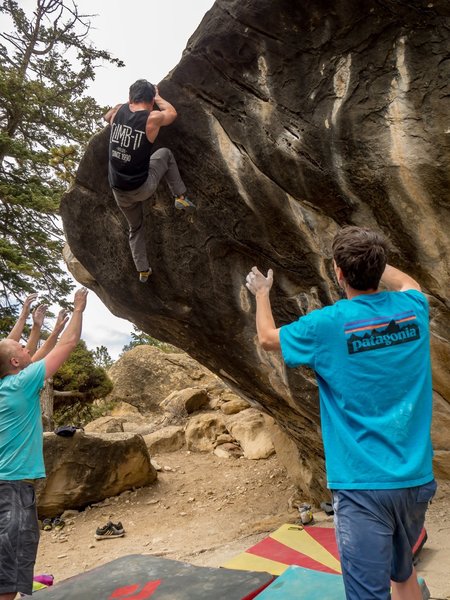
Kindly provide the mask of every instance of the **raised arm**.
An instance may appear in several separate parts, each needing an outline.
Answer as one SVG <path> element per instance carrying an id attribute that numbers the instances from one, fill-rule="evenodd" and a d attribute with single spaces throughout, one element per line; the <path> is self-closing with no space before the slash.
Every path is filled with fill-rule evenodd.
<path id="1" fill-rule="evenodd" d="M 7 338 L 20 342 L 25 324 L 31 310 L 31 306 L 38 296 L 38 293 L 32 293 L 26 297 L 21 312 L 17 321 Z"/>
<path id="2" fill-rule="evenodd" d="M 280 350 L 279 330 L 275 325 L 270 302 L 270 292 L 273 282 L 273 272 L 270 268 L 266 277 L 259 271 L 257 267 L 253 267 L 246 279 L 246 286 L 256 298 L 256 327 L 259 341 L 262 347 L 266 350 Z"/>
<path id="3" fill-rule="evenodd" d="M 146 123 L 146 134 L 147 138 L 150 142 L 154 142 L 159 132 L 160 127 L 171 125 L 177 117 L 177 113 L 175 107 L 160 96 L 159 93 L 158 88 L 156 88 L 155 105 L 160 109 L 151 111 Z"/>
<path id="4" fill-rule="evenodd" d="M 41 333 L 41 331 L 47 310 L 47 305 L 41 304 L 34 309 L 32 314 L 32 318 L 33 322 L 30 334 L 26 346 L 28 350 L 31 357 L 33 357 L 36 352 Z"/>
<path id="5" fill-rule="evenodd" d="M 381 278 L 381 282 L 385 285 L 388 290 L 393 291 L 406 291 L 414 289 L 415 290 L 421 291 L 421 288 L 418 282 L 408 275 L 396 268 L 387 264 L 385 270 Z"/>
<path id="6" fill-rule="evenodd" d="M 87 288 L 81 288 L 75 292 L 74 301 L 74 309 L 68 325 L 53 349 L 49 353 L 45 359 L 46 371 L 46 378 L 51 377 L 67 359 L 76 346 L 81 336 L 82 322 L 82 316 L 86 306 L 87 296 Z"/>
<path id="7" fill-rule="evenodd" d="M 63 309 L 59 311 L 53 330 L 45 341 L 41 347 L 37 350 L 32 359 L 32 363 L 42 359 L 46 357 L 50 351 L 54 348 L 58 340 L 59 335 L 63 330 L 69 318 L 67 311 Z"/>
<path id="8" fill-rule="evenodd" d="M 116 106 L 110 109 L 103 115 L 103 119 L 108 123 L 111 124 L 116 114 L 119 109 L 123 104 L 117 104 Z"/>

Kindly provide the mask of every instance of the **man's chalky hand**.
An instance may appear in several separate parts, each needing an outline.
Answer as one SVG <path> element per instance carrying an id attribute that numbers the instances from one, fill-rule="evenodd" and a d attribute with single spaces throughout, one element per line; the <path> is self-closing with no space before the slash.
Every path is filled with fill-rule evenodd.
<path id="1" fill-rule="evenodd" d="M 256 266 L 254 266 L 246 278 L 246 286 L 250 292 L 256 295 L 260 293 L 269 293 L 273 283 L 273 270 L 269 269 L 266 277 L 262 274 Z"/>

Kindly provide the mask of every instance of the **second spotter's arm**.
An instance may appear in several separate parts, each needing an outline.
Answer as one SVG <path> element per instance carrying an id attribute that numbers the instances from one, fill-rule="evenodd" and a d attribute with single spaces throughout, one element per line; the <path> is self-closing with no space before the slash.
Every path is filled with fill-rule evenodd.
<path id="1" fill-rule="evenodd" d="M 31 330 L 26 346 L 28 350 L 31 357 L 35 355 L 40 337 L 43 324 L 44 320 L 47 310 L 47 306 L 44 304 L 39 304 L 34 310 L 32 314 L 32 318 L 33 322 Z"/>
<path id="2" fill-rule="evenodd" d="M 52 331 L 41 347 L 37 350 L 35 354 L 33 355 L 32 362 L 35 362 L 42 359 L 46 357 L 49 352 L 54 348 L 58 340 L 59 335 L 63 330 L 69 318 L 67 310 L 63 309 L 59 311 L 58 316 Z"/>
<path id="3" fill-rule="evenodd" d="M 38 296 L 38 293 L 32 293 L 26 297 L 20 314 L 17 321 L 14 326 L 10 333 L 8 334 L 7 338 L 20 342 L 25 324 L 28 317 L 30 313 L 31 308 L 31 304 L 35 301 Z"/>

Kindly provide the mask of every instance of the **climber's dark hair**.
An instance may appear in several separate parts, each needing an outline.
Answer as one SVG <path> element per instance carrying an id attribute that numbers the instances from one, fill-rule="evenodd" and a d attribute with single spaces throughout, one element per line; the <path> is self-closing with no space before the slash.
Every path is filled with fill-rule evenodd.
<path id="1" fill-rule="evenodd" d="M 144 79 L 139 79 L 130 86 L 129 91 L 129 100 L 132 102 L 151 102 L 154 98 L 156 94 L 156 89 L 154 85 Z"/>
<path id="2" fill-rule="evenodd" d="M 341 268 L 346 281 L 354 289 L 360 291 L 374 290 L 378 289 L 379 283 L 387 263 L 388 246 L 385 237 L 379 232 L 362 227 L 345 226 L 335 235 L 332 246 L 333 256 L 337 266 Z"/>

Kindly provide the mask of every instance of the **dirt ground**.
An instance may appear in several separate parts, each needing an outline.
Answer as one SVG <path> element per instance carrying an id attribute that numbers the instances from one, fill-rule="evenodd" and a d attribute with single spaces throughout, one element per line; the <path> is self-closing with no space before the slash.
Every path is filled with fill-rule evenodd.
<path id="1" fill-rule="evenodd" d="M 251 461 L 244 459 L 221 459 L 212 454 L 192 453 L 182 450 L 174 453 L 155 456 L 154 460 L 162 467 L 155 484 L 108 499 L 67 519 L 64 529 L 59 531 L 42 532 L 35 573 L 53 573 L 57 582 L 127 554 L 139 553 L 165 557 L 204 566 L 218 566 L 256 543 L 283 523 L 298 522 L 298 510 L 289 506 L 294 496 L 294 489 L 275 456 L 265 460 Z M 423 549 L 417 567 L 418 573 L 425 578 L 433 599 L 450 599 L 450 482 L 440 484 L 438 493 L 429 510 L 427 521 L 428 540 Z M 94 539 L 95 529 L 105 524 L 108 520 L 121 521 L 126 532 L 125 537 L 98 541 Z M 332 519 L 317 509 L 314 522 L 322 526 L 332 526 Z"/>

